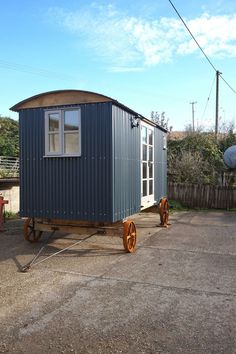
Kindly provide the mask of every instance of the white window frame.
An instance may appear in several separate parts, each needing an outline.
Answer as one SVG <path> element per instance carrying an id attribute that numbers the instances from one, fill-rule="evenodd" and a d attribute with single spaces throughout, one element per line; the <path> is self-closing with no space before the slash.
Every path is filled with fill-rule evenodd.
<path id="1" fill-rule="evenodd" d="M 71 107 L 68 109 L 45 110 L 45 156 L 43 157 L 66 157 L 81 156 L 81 109 L 77 107 Z M 69 112 L 67 111 L 78 111 L 78 136 L 79 142 L 78 151 L 75 153 L 65 153 L 64 150 L 64 136 L 65 132 L 71 132 L 69 131 L 65 131 L 64 128 L 64 122 L 65 112 Z M 49 128 L 49 115 L 51 114 L 58 114 L 59 116 L 59 132 L 58 130 L 59 138 L 59 151 L 57 152 L 50 152 L 49 149 L 49 137 L 50 133 Z M 72 132 L 76 132 L 76 129 L 75 131 Z"/>
<path id="2" fill-rule="evenodd" d="M 141 124 L 140 135 L 141 163 L 141 209 L 144 209 L 154 205 L 155 201 L 155 167 L 154 169 L 155 163 L 155 146 L 154 131 L 155 131 L 153 126 L 142 121 Z M 147 161 L 143 161 L 142 158 L 143 149 L 142 136 L 142 126 L 153 132 L 153 141 L 152 148 L 153 146 L 152 154 L 153 152 L 152 161 L 150 161 L 151 164 L 152 163 L 153 170 L 152 171 L 152 176 L 150 179 L 149 174 L 149 169 L 148 167 L 149 163 L 148 164 L 149 159 Z M 152 180 L 153 182 L 153 193 L 149 195 L 149 185 L 147 182 L 147 195 L 143 197 L 143 163 L 147 163 L 147 178 L 145 178 L 147 181 Z M 149 152 L 148 148 L 150 145 L 148 139 L 149 138 L 147 133 L 147 156 L 149 157 Z"/>

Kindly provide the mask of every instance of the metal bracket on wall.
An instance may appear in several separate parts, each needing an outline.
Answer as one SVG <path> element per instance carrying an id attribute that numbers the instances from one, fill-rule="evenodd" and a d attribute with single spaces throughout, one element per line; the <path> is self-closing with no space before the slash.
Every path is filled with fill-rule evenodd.
<path id="1" fill-rule="evenodd" d="M 137 116 L 132 116 L 131 119 L 131 128 L 139 127 L 140 123 L 140 118 Z"/>

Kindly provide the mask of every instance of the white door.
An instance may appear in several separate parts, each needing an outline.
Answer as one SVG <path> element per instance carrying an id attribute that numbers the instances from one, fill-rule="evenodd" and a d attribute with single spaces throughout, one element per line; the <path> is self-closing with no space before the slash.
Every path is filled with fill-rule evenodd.
<path id="1" fill-rule="evenodd" d="M 142 122 L 141 125 L 141 209 L 146 208 L 154 204 L 154 128 L 150 125 L 146 124 Z"/>

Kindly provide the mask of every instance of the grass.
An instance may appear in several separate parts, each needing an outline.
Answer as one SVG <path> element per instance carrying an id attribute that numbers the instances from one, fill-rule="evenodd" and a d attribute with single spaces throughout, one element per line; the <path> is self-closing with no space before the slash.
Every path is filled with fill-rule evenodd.
<path id="1" fill-rule="evenodd" d="M 218 209 L 202 208 L 196 207 L 198 208 L 190 208 L 183 206 L 180 202 L 173 200 L 169 200 L 170 210 L 170 212 L 185 211 L 191 210 L 198 211 L 225 211 L 236 212 L 236 208 L 224 209 Z"/>
<path id="2" fill-rule="evenodd" d="M 14 213 L 10 211 L 5 211 L 4 213 L 4 217 L 7 219 L 14 219 L 19 218 L 19 214 L 18 213 Z"/>
<path id="3" fill-rule="evenodd" d="M 169 200 L 170 210 L 171 213 L 178 211 L 186 211 L 190 209 L 188 208 L 183 206 L 180 202 L 173 200 Z"/>

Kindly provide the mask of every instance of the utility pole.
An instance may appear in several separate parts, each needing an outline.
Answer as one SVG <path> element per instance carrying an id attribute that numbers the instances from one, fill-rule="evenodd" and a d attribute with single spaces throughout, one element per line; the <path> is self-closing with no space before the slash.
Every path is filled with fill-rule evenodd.
<path id="1" fill-rule="evenodd" d="M 194 110 L 194 105 L 198 102 L 194 101 L 196 102 L 190 102 L 190 103 L 192 106 L 192 125 L 193 133 L 195 130 L 195 124 L 194 115 L 195 111 Z"/>
<path id="2" fill-rule="evenodd" d="M 219 117 L 219 77 L 222 73 L 221 72 L 217 70 L 216 73 L 216 103 L 215 120 L 215 133 L 216 139 L 218 134 Z"/>

